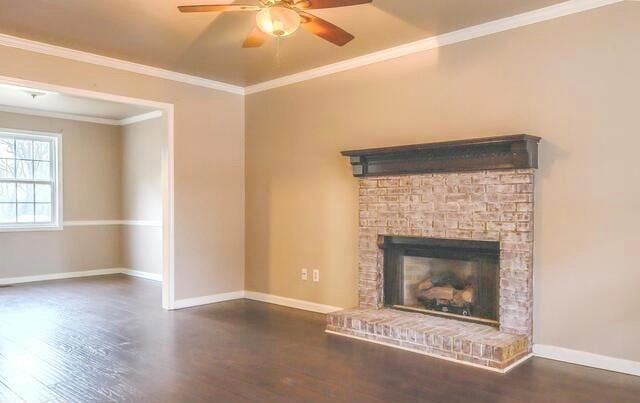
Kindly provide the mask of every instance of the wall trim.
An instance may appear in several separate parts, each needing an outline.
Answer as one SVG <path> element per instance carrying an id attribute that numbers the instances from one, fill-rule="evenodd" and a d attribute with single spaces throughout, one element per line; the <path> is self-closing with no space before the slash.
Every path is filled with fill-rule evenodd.
<path id="1" fill-rule="evenodd" d="M 636 376 L 640 376 L 640 362 L 623 359 L 549 345 L 533 344 L 533 356 L 548 359 Z M 342 308 L 252 291 L 241 290 L 230 292 L 177 300 L 174 301 L 172 309 L 181 309 L 246 298 L 252 300 L 279 305 L 302 310 L 325 314 L 341 310 Z M 162 275 L 158 274 L 123 268 L 108 268 L 102 269 L 57 273 L 40 275 L 5 278 L 0 278 L 0 286 L 34 282 L 96 276 L 116 274 L 122 274 L 157 281 L 162 281 Z M 504 373 L 526 360 L 529 355 L 504 370 L 496 370 Z M 366 339 L 367 341 L 399 348 L 397 346 Z M 359 338 L 329 331 L 325 332 L 346 337 Z M 417 351 L 408 349 L 408 351 L 416 352 Z"/>
<path id="2" fill-rule="evenodd" d="M 133 226 L 139 226 L 158 227 L 162 227 L 162 223 L 161 221 L 149 220 L 122 220 L 118 222 L 120 225 Z"/>
<path id="3" fill-rule="evenodd" d="M 640 376 L 640 362 L 623 359 L 560 347 L 540 344 L 533 345 L 533 354 L 537 357 L 543 358 L 605 370 L 627 374 L 636 376 Z"/>
<path id="4" fill-rule="evenodd" d="M 342 310 L 343 308 L 316 303 L 308 301 L 290 298 L 265 293 L 250 291 L 245 291 L 244 298 L 252 300 L 264 302 L 298 309 L 325 314 Z"/>
<path id="5" fill-rule="evenodd" d="M 80 226 L 111 226 L 115 225 L 138 226 L 162 227 L 162 221 L 146 220 L 82 220 L 80 221 L 64 221 L 63 226 L 73 227 Z"/>
<path id="6" fill-rule="evenodd" d="M 243 290 L 226 293 L 216 294 L 199 297 L 184 299 L 175 301 L 174 309 L 179 309 L 204 305 L 237 299 L 248 299 L 273 304 L 279 305 L 302 310 L 326 314 L 344 309 L 338 307 L 320 304 L 302 300 L 284 297 L 252 291 Z"/>
<path id="7" fill-rule="evenodd" d="M 0 105 L 0 112 L 3 112 L 19 114 L 52 118 L 79 121 L 99 124 L 108 125 L 119 125 L 119 121 L 114 119 L 100 118 L 75 114 L 40 110 L 35 109 L 11 106 L 4 105 Z"/>
<path id="8" fill-rule="evenodd" d="M 105 269 L 102 269 L 79 271 L 56 273 L 49 274 L 28 276 L 5 278 L 0 278 L 0 285 L 8 285 L 33 282 L 54 280 L 75 278 L 105 275 L 116 274 L 121 273 L 123 269 L 119 268 L 109 268 Z"/>
<path id="9" fill-rule="evenodd" d="M 105 269 L 100 269 L 80 271 L 75 271 L 55 273 L 49 274 L 28 276 L 5 278 L 0 278 L 0 285 L 4 286 L 9 285 L 45 281 L 67 279 L 84 277 L 88 277 L 117 274 L 122 274 L 162 282 L 162 275 L 158 274 L 123 268 L 107 268 Z"/>
<path id="10" fill-rule="evenodd" d="M 244 90 L 242 87 L 226 83 L 163 69 L 91 53 L 35 41 L 4 34 L 0 34 L 0 46 L 6 46 L 48 55 L 77 61 L 131 72 L 193 85 L 235 94 L 244 95 Z"/>
<path id="11" fill-rule="evenodd" d="M 244 94 L 248 95 L 345 71 L 441 47 L 490 35 L 533 24 L 538 23 L 624 1 L 625 0 L 570 0 L 561 3 L 500 19 L 423 39 L 350 59 L 263 82 L 245 87 Z"/>
<path id="12" fill-rule="evenodd" d="M 128 125 L 140 122 L 157 118 L 163 115 L 162 111 L 158 110 L 153 111 L 133 116 L 118 121 L 118 124 L 122 126 Z"/>
<path id="13" fill-rule="evenodd" d="M 4 34 L 0 34 L 0 46 L 6 46 L 67 59 L 131 72 L 208 88 L 239 95 L 248 95 L 368 65 L 465 41 L 585 11 L 621 2 L 625 0 L 569 0 L 561 3 L 439 35 L 357 57 L 267 81 L 244 87 L 127 61 Z"/>
<path id="14" fill-rule="evenodd" d="M 162 111 L 152 111 L 118 120 L 116 119 L 101 118 L 90 116 L 67 113 L 60 112 L 46 111 L 42 110 L 4 105 L 0 105 L 0 112 L 19 114 L 33 116 L 45 117 L 59 119 L 86 122 L 106 125 L 123 126 L 156 118 L 162 116 Z"/>
<path id="15" fill-rule="evenodd" d="M 131 276 L 146 279 L 155 281 L 162 282 L 162 274 L 158 273 L 153 273 L 136 270 L 128 269 L 121 269 L 120 273 Z"/>
<path id="16" fill-rule="evenodd" d="M 172 309 L 181 309 L 193 307 L 227 301 L 232 300 L 240 299 L 244 298 L 245 291 L 241 290 L 232 292 L 209 295 L 198 297 L 183 299 L 175 300 Z"/>

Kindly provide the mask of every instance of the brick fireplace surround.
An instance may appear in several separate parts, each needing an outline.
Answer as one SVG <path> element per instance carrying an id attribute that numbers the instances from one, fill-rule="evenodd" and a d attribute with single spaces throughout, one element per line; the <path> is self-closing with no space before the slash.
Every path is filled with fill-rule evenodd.
<path id="1" fill-rule="evenodd" d="M 359 307 L 330 314 L 327 320 L 328 332 L 394 346 L 442 358 L 504 372 L 529 355 L 532 341 L 532 302 L 534 169 L 494 169 L 481 171 L 408 175 L 368 176 L 359 179 Z M 500 241 L 499 328 L 490 326 L 383 307 L 383 275 L 384 251 L 378 247 L 377 239 L 381 235 L 496 241 Z"/>

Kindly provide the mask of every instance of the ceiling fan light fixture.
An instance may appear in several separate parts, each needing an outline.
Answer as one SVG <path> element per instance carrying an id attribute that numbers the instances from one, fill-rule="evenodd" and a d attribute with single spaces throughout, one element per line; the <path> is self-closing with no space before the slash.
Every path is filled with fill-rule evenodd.
<path id="1" fill-rule="evenodd" d="M 296 11 L 288 7 L 275 5 L 261 10 L 256 16 L 256 23 L 259 29 L 265 33 L 276 37 L 280 37 L 290 35 L 298 29 L 300 25 L 300 16 Z"/>

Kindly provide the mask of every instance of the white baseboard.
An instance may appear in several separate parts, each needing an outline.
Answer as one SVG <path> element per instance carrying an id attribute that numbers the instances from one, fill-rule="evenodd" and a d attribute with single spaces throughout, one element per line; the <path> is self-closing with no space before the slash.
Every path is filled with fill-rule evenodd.
<path id="1" fill-rule="evenodd" d="M 606 370 L 632 375 L 640 376 L 640 362 L 628 360 L 607 356 L 601 355 L 549 345 L 535 344 L 533 347 L 533 352 L 535 356 L 564 362 Z"/>
<path id="2" fill-rule="evenodd" d="M 124 274 L 131 276 L 147 279 L 155 281 L 162 281 L 162 274 L 146 272 L 137 270 L 127 269 L 122 269 L 121 273 Z"/>
<path id="3" fill-rule="evenodd" d="M 251 291 L 245 291 L 245 298 L 258 301 L 285 306 L 293 308 L 325 314 L 337 311 L 344 309 L 343 308 L 315 303 L 303 300 L 294 299 L 275 295 Z"/>
<path id="4" fill-rule="evenodd" d="M 637 376 L 640 376 L 640 362 L 601 355 L 549 345 L 535 344 L 533 348 L 533 356 L 549 359 Z M 257 301 L 285 306 L 302 310 L 325 314 L 341 310 L 342 308 L 264 293 L 240 290 L 231 292 L 178 300 L 174 302 L 173 310 L 244 298 Z M 0 278 L 0 285 L 7 285 L 43 281 L 116 274 L 123 274 L 156 281 L 162 281 L 162 275 L 123 268 L 108 268 L 103 269 L 58 273 L 20 277 Z"/>
<path id="5" fill-rule="evenodd" d="M 307 301 L 289 298 L 263 293 L 243 290 L 238 291 L 192 298 L 176 300 L 173 307 L 175 309 L 181 309 L 191 307 L 244 298 L 298 309 L 325 314 L 341 310 L 342 308 L 315 303 Z"/>
<path id="6" fill-rule="evenodd" d="M 0 285 L 7 285 L 42 281 L 66 279 L 95 276 L 117 274 L 125 274 L 131 276 L 143 278 L 158 281 L 162 281 L 162 276 L 159 274 L 145 272 L 122 268 L 108 268 L 106 269 L 101 269 L 81 271 L 75 271 L 49 274 L 28 276 L 5 278 L 0 278 Z"/>
<path id="7" fill-rule="evenodd" d="M 246 292 L 242 291 L 237 291 L 225 293 L 209 295 L 205 296 L 176 300 L 173 305 L 173 309 L 180 309 L 215 303 L 232 300 L 244 298 L 244 293 Z"/>
<path id="8" fill-rule="evenodd" d="M 84 277 L 115 274 L 122 273 L 123 269 L 119 268 L 110 268 L 106 269 L 103 269 L 80 271 L 57 273 L 40 275 L 6 278 L 0 278 L 0 285 L 7 285 L 32 282 L 64 279 Z"/>

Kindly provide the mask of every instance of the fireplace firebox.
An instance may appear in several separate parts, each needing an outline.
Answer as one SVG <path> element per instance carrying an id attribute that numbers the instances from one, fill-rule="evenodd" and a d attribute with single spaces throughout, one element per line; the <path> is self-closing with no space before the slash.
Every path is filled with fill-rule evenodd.
<path id="1" fill-rule="evenodd" d="M 378 242 L 384 253 L 383 279 L 384 285 L 384 305 L 391 308 L 418 312 L 496 326 L 499 326 L 499 272 L 500 242 L 393 236 L 380 236 Z"/>

